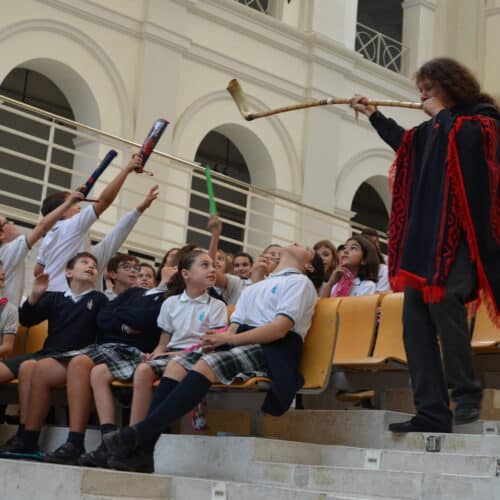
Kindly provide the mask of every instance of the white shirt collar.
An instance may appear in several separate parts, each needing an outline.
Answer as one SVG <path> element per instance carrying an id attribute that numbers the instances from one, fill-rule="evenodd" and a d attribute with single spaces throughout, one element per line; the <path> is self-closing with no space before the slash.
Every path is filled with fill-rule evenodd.
<path id="1" fill-rule="evenodd" d="M 209 302 L 210 298 L 209 294 L 206 292 L 199 296 L 195 298 L 190 298 L 184 290 L 179 299 L 182 302 L 186 302 L 190 301 L 193 302 L 204 303 L 205 304 Z"/>
<path id="2" fill-rule="evenodd" d="M 274 277 L 292 274 L 304 274 L 300 270 L 296 268 L 290 267 L 291 268 L 286 268 L 278 272 L 274 272 L 269 275 L 269 277 Z"/>
<path id="3" fill-rule="evenodd" d="M 95 291 L 95 289 L 88 289 L 80 294 L 76 295 L 70 290 L 65 291 L 64 293 L 64 297 L 68 297 L 71 298 L 76 304 L 80 299 L 80 298 L 91 292 Z"/>

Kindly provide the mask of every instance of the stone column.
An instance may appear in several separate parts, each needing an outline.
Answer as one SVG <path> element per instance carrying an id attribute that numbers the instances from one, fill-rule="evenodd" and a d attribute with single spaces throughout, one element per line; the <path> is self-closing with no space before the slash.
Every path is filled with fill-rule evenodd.
<path id="1" fill-rule="evenodd" d="M 403 59 L 403 74 L 411 75 L 421 64 L 430 59 L 435 55 L 434 39 L 437 4 L 437 0 L 405 0 L 403 3 L 403 43 L 408 49 Z"/>

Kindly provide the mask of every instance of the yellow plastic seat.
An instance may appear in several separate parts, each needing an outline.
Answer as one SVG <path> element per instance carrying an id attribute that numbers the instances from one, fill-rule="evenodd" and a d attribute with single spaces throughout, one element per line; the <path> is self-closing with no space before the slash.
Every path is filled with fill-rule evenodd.
<path id="1" fill-rule="evenodd" d="M 471 341 L 472 350 L 477 353 L 492 353 L 500 351 L 500 328 L 493 323 L 488 314 L 486 307 L 482 304 L 476 312 L 472 338 Z"/>
<path id="2" fill-rule="evenodd" d="M 402 318 L 404 297 L 403 293 L 386 294 L 382 299 L 378 332 L 372 356 L 367 356 L 348 358 L 342 360 L 341 365 L 350 369 L 363 370 L 391 370 L 406 369 L 407 361 L 403 341 L 403 329 Z"/>
<path id="3" fill-rule="evenodd" d="M 26 348 L 26 353 L 32 353 L 41 350 L 46 339 L 48 334 L 48 321 L 46 320 L 38 324 L 30 327 L 29 327 L 27 331 Z"/>
<path id="4" fill-rule="evenodd" d="M 374 345 L 376 326 L 376 319 L 377 309 L 380 299 L 379 295 L 365 295 L 367 296 L 348 297 L 342 298 L 339 306 L 338 315 L 339 318 L 337 338 L 333 362 L 334 368 L 344 365 L 345 361 L 366 357 L 370 355 Z"/>

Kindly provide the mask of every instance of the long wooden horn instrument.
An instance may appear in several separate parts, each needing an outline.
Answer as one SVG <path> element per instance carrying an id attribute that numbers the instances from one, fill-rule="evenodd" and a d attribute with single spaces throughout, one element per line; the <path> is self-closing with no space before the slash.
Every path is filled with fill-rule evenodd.
<path id="1" fill-rule="evenodd" d="M 229 83 L 227 89 L 233 98 L 241 114 L 245 120 L 250 121 L 256 119 L 270 116 L 281 113 L 302 109 L 313 107 L 337 104 L 350 104 L 350 98 L 330 98 L 306 102 L 255 113 L 250 113 L 243 90 L 237 79 L 232 79 Z M 422 109 L 421 103 L 404 101 L 386 100 L 372 100 L 367 103 L 374 106 L 381 106 L 398 107 L 416 109 Z"/>

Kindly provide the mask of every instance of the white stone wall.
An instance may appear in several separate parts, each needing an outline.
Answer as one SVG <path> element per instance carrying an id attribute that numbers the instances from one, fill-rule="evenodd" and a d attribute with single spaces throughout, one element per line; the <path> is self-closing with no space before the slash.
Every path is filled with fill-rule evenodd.
<path id="1" fill-rule="evenodd" d="M 192 160 L 203 137 L 214 128 L 229 137 L 241 151 L 250 169 L 252 183 L 329 212 L 348 213 L 357 188 L 366 180 L 379 192 L 388 208 L 390 201 L 386 178 L 393 155 L 363 118 L 356 122 L 347 107 L 331 107 L 291 113 L 247 123 L 241 118 L 225 87 L 231 78 L 238 77 L 253 109 L 263 110 L 307 99 L 363 93 L 373 97 L 409 100 L 418 99 L 412 80 L 368 62 L 353 50 L 356 15 L 355 0 L 277 2 L 275 11 L 280 19 L 258 13 L 231 0 L 20 0 L 3 2 L 0 23 L 0 80 L 17 66 L 31 68 L 51 78 L 67 96 L 77 120 L 140 143 L 154 120 L 162 115 L 172 123 L 161 143 L 161 150 Z M 483 63 L 485 53 L 490 61 L 496 55 L 500 12 L 500 0 L 462 0 L 405 0 L 405 42 L 409 44 L 408 72 L 430 56 L 446 54 L 459 57 L 474 68 L 488 85 L 498 87 L 498 66 Z M 412 126 L 425 118 L 421 111 L 388 110 L 404 126 Z M 348 225 L 340 224 L 330 236 L 340 242 L 349 232 Z"/>

